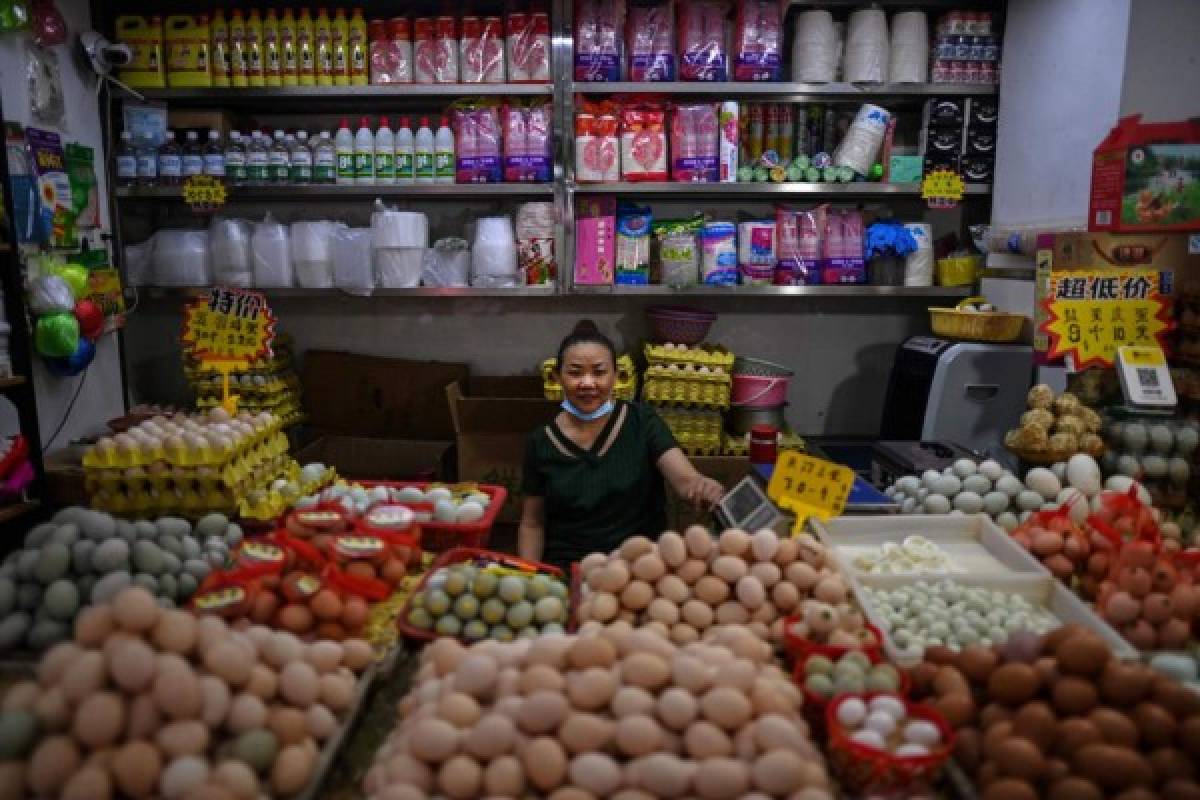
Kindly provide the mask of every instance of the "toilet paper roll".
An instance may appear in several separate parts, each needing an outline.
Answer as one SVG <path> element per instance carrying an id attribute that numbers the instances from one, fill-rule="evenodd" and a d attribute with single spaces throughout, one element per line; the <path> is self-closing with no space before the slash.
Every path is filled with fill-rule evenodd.
<path id="1" fill-rule="evenodd" d="M 839 34 L 831 13 L 823 10 L 809 10 L 797 15 L 793 42 L 792 61 L 793 80 L 797 82 L 823 83 L 835 81 L 840 51 Z"/>
<path id="2" fill-rule="evenodd" d="M 833 165 L 849 167 L 861 175 L 868 175 L 879 153 L 892 114 L 885 109 L 871 104 L 863 104 L 834 154 Z"/>
<path id="3" fill-rule="evenodd" d="M 371 216 L 371 225 L 374 248 L 424 248 L 428 246 L 428 220 L 426 215 L 420 212 L 378 211 Z"/>
<path id="4" fill-rule="evenodd" d="M 926 82 L 928 74 L 928 36 L 926 16 L 924 12 L 918 11 L 896 13 L 892 19 L 892 29 L 889 56 L 889 81 L 895 83 Z"/>
<path id="5" fill-rule="evenodd" d="M 925 287 L 933 285 L 935 261 L 932 239 L 932 229 L 929 224 L 919 223 L 906 223 L 904 226 L 917 242 L 917 250 L 907 256 L 905 261 L 904 286 Z"/>
<path id="6" fill-rule="evenodd" d="M 887 21 L 885 11 L 874 9 L 863 9 L 850 14 L 847 28 L 843 71 L 846 82 L 882 82 L 886 80 L 886 72 L 889 62 Z"/>

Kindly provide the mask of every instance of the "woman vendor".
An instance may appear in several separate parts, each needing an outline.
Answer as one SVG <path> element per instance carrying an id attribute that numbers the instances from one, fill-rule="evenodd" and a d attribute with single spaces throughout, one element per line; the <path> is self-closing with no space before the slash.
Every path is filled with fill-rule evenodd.
<path id="1" fill-rule="evenodd" d="M 616 354 L 613 344 L 587 319 L 562 341 L 558 351 L 557 367 L 564 394 L 562 409 L 551 423 L 532 432 L 527 441 L 522 484 L 524 500 L 518 538 L 518 555 L 564 568 L 592 552 L 609 552 L 636 534 L 656 538 L 666 526 L 664 477 L 679 496 L 700 507 L 712 507 L 725 492 L 718 482 L 700 474 L 679 447 L 663 420 L 648 406 L 613 399 L 616 376 Z"/>

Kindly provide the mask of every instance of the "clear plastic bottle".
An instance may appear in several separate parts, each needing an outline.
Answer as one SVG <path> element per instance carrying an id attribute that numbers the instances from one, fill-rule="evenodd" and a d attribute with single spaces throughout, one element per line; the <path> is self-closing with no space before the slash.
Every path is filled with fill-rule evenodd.
<path id="1" fill-rule="evenodd" d="M 449 126 L 447 117 L 443 116 L 439 122 L 439 127 L 435 135 L 434 149 L 435 153 L 435 182 L 441 184 L 455 184 L 456 165 L 455 160 L 455 142 L 453 133 Z"/>
<path id="2" fill-rule="evenodd" d="M 379 126 L 375 134 L 374 145 L 374 161 L 375 183 L 385 185 L 394 185 L 396 181 L 395 156 L 395 136 L 390 127 L 388 117 L 382 116 L 379 122 Z"/>
<path id="3" fill-rule="evenodd" d="M 321 184 L 333 184 L 337 182 L 337 165 L 338 161 L 337 152 L 328 130 L 323 130 L 316 141 L 313 152 L 313 170 L 314 182 Z"/>
<path id="4" fill-rule="evenodd" d="M 123 130 L 120 135 L 120 142 L 116 157 L 116 172 L 117 186 L 128 187 L 136 185 L 138 176 L 137 163 L 137 152 L 133 145 L 131 131 Z"/>
<path id="5" fill-rule="evenodd" d="M 268 182 L 270 166 L 270 160 L 267 142 L 264 135 L 258 131 L 254 131 L 247 149 L 247 163 L 248 183 L 252 185 L 262 185 Z"/>
<path id="6" fill-rule="evenodd" d="M 411 185 L 415 182 L 414 163 L 414 137 L 409 116 L 401 117 L 395 139 L 395 170 L 397 183 L 405 185 Z"/>
<path id="7" fill-rule="evenodd" d="M 355 178 L 354 135 L 346 118 L 342 119 L 334 141 L 336 157 L 336 184 L 353 184 Z"/>
<path id="8" fill-rule="evenodd" d="M 290 153 L 286 145 L 284 133 L 281 129 L 276 129 L 274 133 L 274 140 L 271 146 L 269 156 L 269 182 L 273 184 L 288 184 L 290 175 Z"/>
<path id="9" fill-rule="evenodd" d="M 183 171 L 181 150 L 176 140 L 176 136 L 174 130 L 168 130 L 163 145 L 159 148 L 157 169 L 158 181 L 160 185 L 177 185 L 181 182 Z"/>
<path id="10" fill-rule="evenodd" d="M 203 152 L 203 171 L 205 175 L 223 178 L 226 174 L 224 149 L 221 144 L 219 131 L 210 128 L 207 138 L 207 143 Z"/>
<path id="11" fill-rule="evenodd" d="M 137 178 L 139 186 L 154 186 L 158 184 L 158 149 L 154 146 L 152 137 L 148 133 L 142 135 L 136 149 L 137 157 Z"/>
<path id="12" fill-rule="evenodd" d="M 429 126 L 429 121 L 428 117 L 421 117 L 420 124 L 415 136 L 414 163 L 415 183 L 420 185 L 431 184 L 435 183 L 434 152 L 434 135 Z"/>
<path id="13" fill-rule="evenodd" d="M 295 184 L 308 184 L 313 182 L 313 154 L 309 147 L 307 132 L 300 129 L 295 135 L 295 139 L 291 152 L 290 183 Z"/>
<path id="14" fill-rule="evenodd" d="M 204 149 L 200 143 L 198 133 L 192 130 L 187 132 L 182 157 L 182 174 L 183 178 L 204 174 Z"/>
<path id="15" fill-rule="evenodd" d="M 233 185 L 243 185 L 247 183 L 247 156 L 246 149 L 239 131 L 230 131 L 229 139 L 225 151 L 225 169 L 228 182 Z"/>
<path id="16" fill-rule="evenodd" d="M 360 125 L 355 135 L 354 148 L 354 161 L 355 183 L 361 185 L 373 185 L 375 181 L 374 146 L 374 136 L 369 126 L 369 119 L 364 115 L 360 120 Z"/>

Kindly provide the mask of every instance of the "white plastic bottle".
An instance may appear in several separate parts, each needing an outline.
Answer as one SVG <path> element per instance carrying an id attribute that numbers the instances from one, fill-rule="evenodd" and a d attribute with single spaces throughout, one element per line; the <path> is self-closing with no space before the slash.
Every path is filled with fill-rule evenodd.
<path id="1" fill-rule="evenodd" d="M 395 162 L 396 182 L 403 185 L 412 185 L 415 179 L 414 168 L 414 137 L 409 117 L 401 117 L 395 139 Z"/>
<path id="2" fill-rule="evenodd" d="M 336 184 L 353 184 L 355 180 L 355 165 L 354 161 L 355 143 L 355 138 L 349 127 L 347 118 L 342 118 L 334 140 L 336 156 Z"/>
<path id="3" fill-rule="evenodd" d="M 441 184 L 455 184 L 456 165 L 455 160 L 455 141 L 453 132 L 449 126 L 447 117 L 443 116 L 440 120 L 438 129 L 435 136 L 435 182 Z"/>
<path id="4" fill-rule="evenodd" d="M 375 181 L 374 146 L 374 136 L 369 126 L 369 119 L 364 115 L 360 120 L 360 126 L 355 135 L 354 146 L 354 161 L 355 183 L 359 185 L 373 185 Z"/>
<path id="5" fill-rule="evenodd" d="M 396 181 L 395 158 L 395 136 L 389 125 L 388 117 L 382 116 L 374 140 L 374 160 L 375 182 L 382 185 L 394 185 Z"/>
<path id="6" fill-rule="evenodd" d="M 435 144 L 433 131 L 429 128 L 429 121 L 427 117 L 422 117 L 415 137 L 414 162 L 415 183 L 420 185 L 431 184 L 435 183 L 434 153 Z"/>

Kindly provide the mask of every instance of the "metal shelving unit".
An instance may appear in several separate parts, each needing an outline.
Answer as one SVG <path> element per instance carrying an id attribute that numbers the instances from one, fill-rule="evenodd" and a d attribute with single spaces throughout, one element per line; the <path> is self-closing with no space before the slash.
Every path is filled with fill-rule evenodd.
<path id="1" fill-rule="evenodd" d="M 462 199 L 476 197 L 548 197 L 554 195 L 554 184 L 513 183 L 504 184 L 402 185 L 380 185 L 368 186 L 346 185 L 269 185 L 228 186 L 227 191 L 230 198 L 265 200 L 275 202 L 352 199 L 399 196 L 409 197 Z M 125 200 L 160 200 L 169 199 L 182 200 L 181 189 L 176 186 L 158 186 L 154 187 L 120 187 L 115 190 L 115 197 Z"/>
<path id="2" fill-rule="evenodd" d="M 930 97 L 963 97 L 996 95 L 997 87 L 992 84 L 958 84 L 908 83 L 886 84 L 759 82 L 571 82 L 571 91 L 577 94 L 592 95 L 657 94 L 680 96 L 712 96 L 746 98 L 784 102 L 851 102 L 869 99 L 909 100 L 922 101 Z"/>
<path id="3" fill-rule="evenodd" d="M 805 195 L 836 198 L 904 197 L 920 197 L 920 184 L 910 183 L 895 184 L 863 182 L 840 183 L 711 183 L 645 182 L 621 182 L 602 184 L 569 184 L 568 190 L 578 194 L 662 195 L 761 197 L 772 197 L 782 195 Z M 986 196 L 991 194 L 991 184 L 967 184 L 965 192 L 968 196 Z"/>
<path id="4" fill-rule="evenodd" d="M 571 292 L 581 296 L 690 296 L 716 298 L 826 297 L 851 298 L 954 298 L 970 296 L 970 287 L 919 287 L 848 285 L 791 286 L 700 286 L 677 288 L 661 285 L 639 286 L 574 286 Z M 475 287 L 420 287 L 409 289 L 375 289 L 368 297 L 332 289 L 283 288 L 260 290 L 270 299 L 343 297 L 366 300 L 370 297 L 525 298 L 558 296 L 555 287 L 521 287 L 492 289 Z M 211 287 L 143 287 L 140 291 L 145 299 L 165 299 L 188 298 L 207 293 Z"/>

